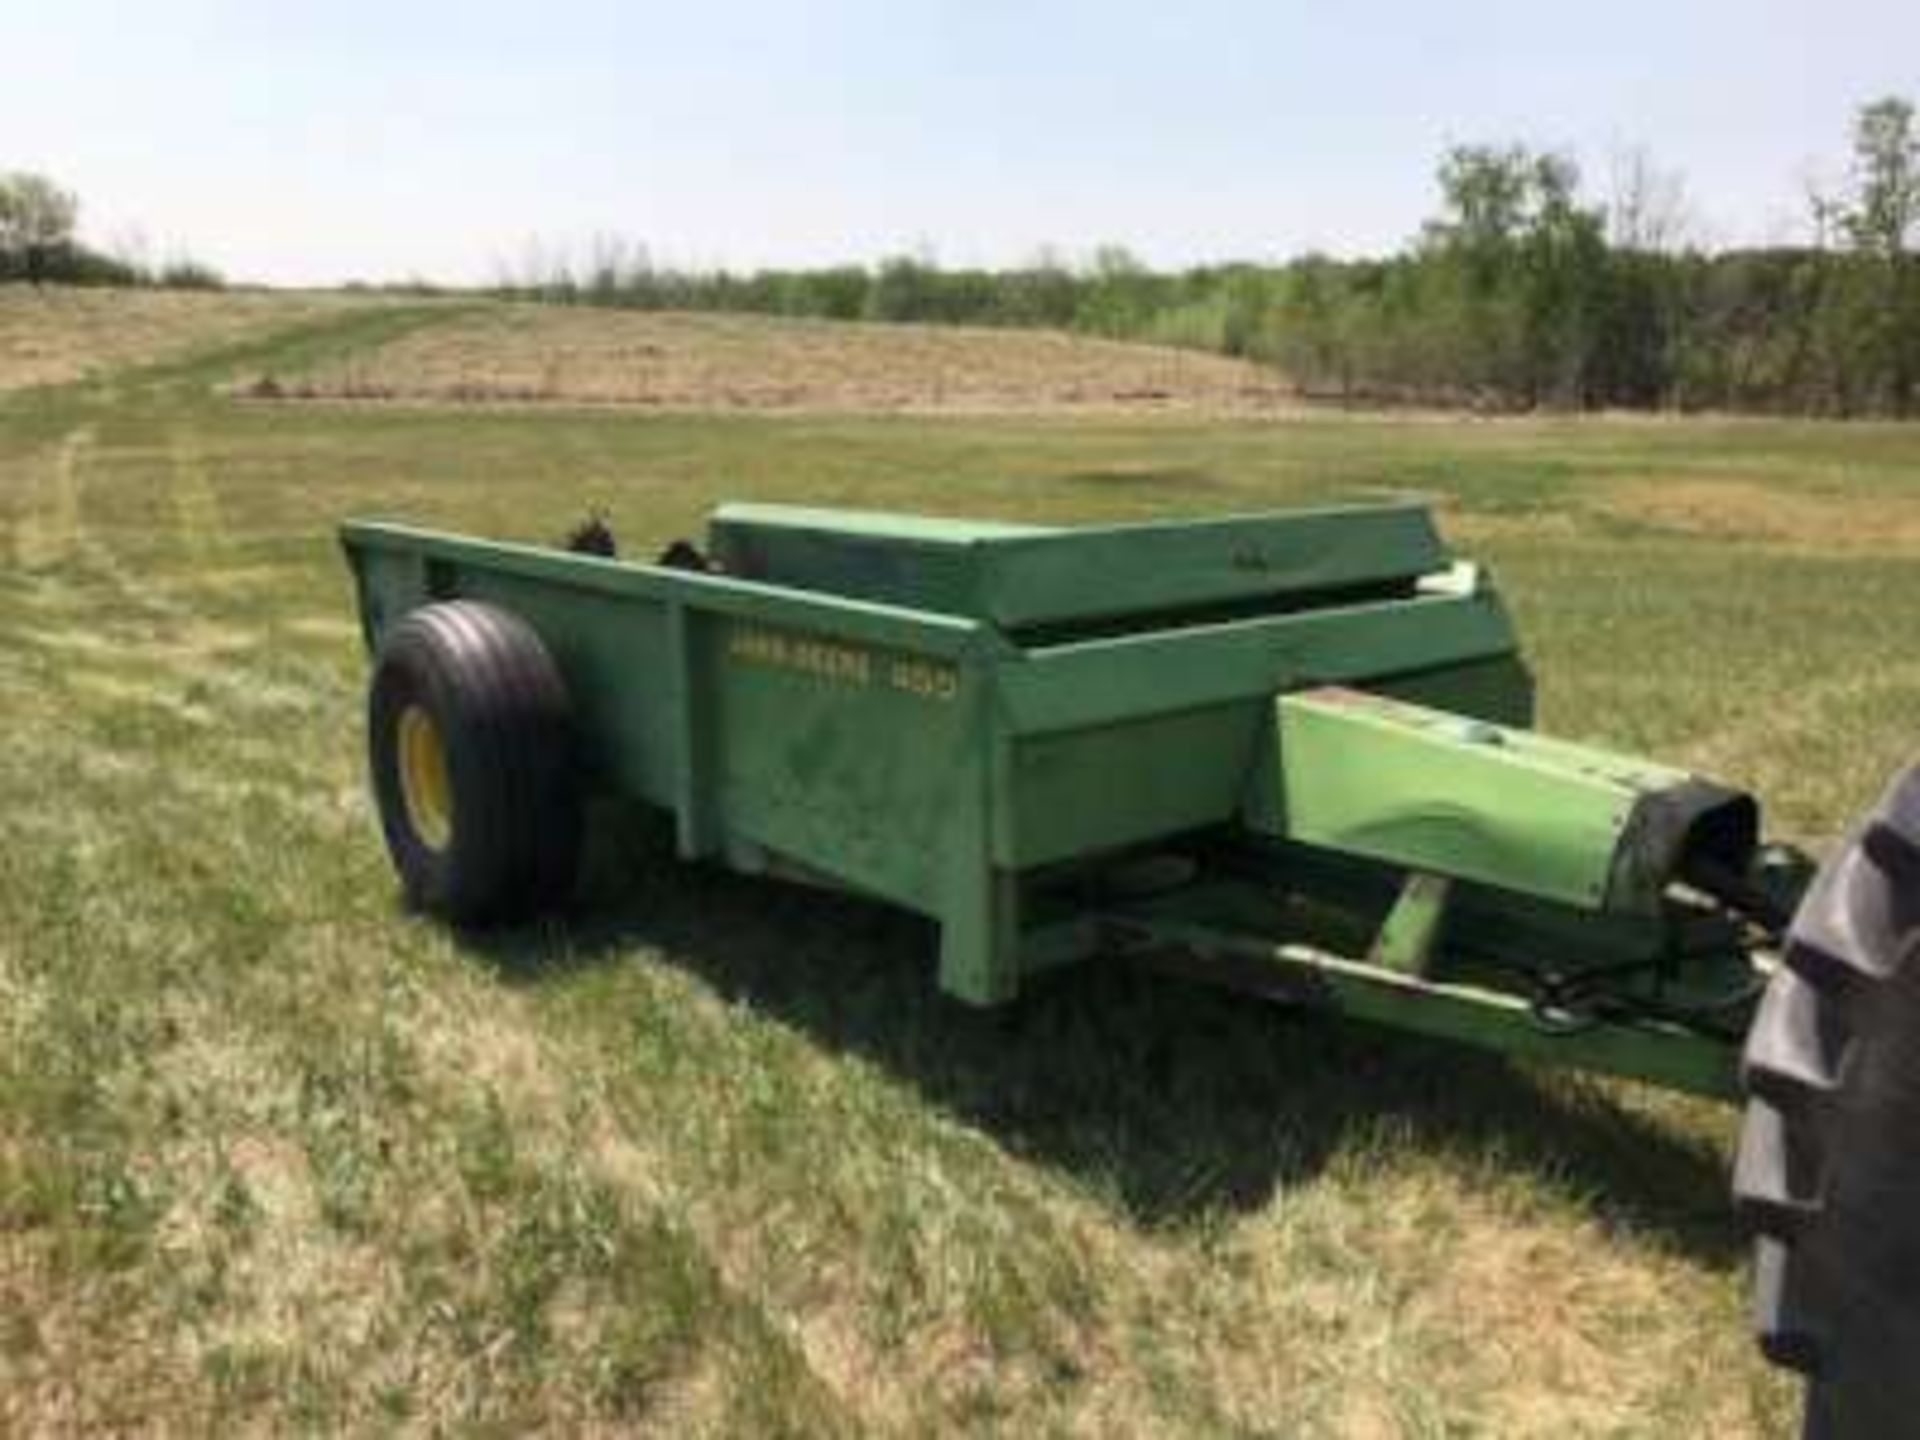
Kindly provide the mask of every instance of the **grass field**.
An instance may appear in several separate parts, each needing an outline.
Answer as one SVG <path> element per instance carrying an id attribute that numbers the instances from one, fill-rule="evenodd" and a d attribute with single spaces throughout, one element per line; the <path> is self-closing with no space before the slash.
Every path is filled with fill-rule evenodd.
<path id="1" fill-rule="evenodd" d="M 364 667 L 332 528 L 344 515 L 381 513 L 520 538 L 548 538 L 598 503 L 635 550 L 695 530 L 712 501 L 745 496 L 1055 519 L 1219 512 L 1299 499 L 1415 492 L 1434 497 L 1460 547 L 1494 564 L 1531 646 L 1549 727 L 1682 759 L 1760 789 L 1786 833 L 1823 844 L 1910 752 L 1920 715 L 1919 430 L 1746 422 L 1384 422 L 1351 417 L 721 415 L 241 404 L 215 393 L 237 375 L 315 373 L 444 320 L 443 310 L 386 307 L 306 318 L 220 353 L 0 402 L 0 815 L 0 1431 L 294 1429 L 833 1434 L 967 1429 L 1076 1434 L 1786 1435 L 1795 1399 L 1745 1340 L 1744 1250 L 1725 1209 L 1729 1114 L 1641 1089 L 1547 1074 L 1098 966 L 1059 978 L 1007 1016 L 972 1015 L 936 996 L 927 930 L 869 907 L 668 865 L 646 826 L 608 826 L 577 910 L 554 924 L 468 943 L 401 913 L 362 786 L 360 715 Z"/>

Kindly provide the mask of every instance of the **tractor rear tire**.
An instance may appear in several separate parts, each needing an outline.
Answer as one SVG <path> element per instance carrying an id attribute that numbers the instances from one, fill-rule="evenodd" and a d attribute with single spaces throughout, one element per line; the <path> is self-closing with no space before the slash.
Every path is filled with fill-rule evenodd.
<path id="1" fill-rule="evenodd" d="M 571 704 L 561 675 L 538 635 L 519 616 L 472 600 L 430 604 L 406 615 L 383 638 L 368 696 L 369 758 L 373 786 L 387 846 L 409 904 L 465 927 L 521 919 L 566 900 L 575 879 L 581 842 L 582 810 Z"/>
<path id="2" fill-rule="evenodd" d="M 1734 1177 L 1735 1204 L 1757 1233 L 1755 1324 L 1764 1354 L 1807 1375 L 1806 1434 L 1814 1440 L 1873 1440 L 1920 1435 L 1920 765 L 1902 775 L 1841 849 L 1820 870 L 1789 926 L 1782 958 L 1748 1037 L 1742 1068 L 1749 1100 Z"/>

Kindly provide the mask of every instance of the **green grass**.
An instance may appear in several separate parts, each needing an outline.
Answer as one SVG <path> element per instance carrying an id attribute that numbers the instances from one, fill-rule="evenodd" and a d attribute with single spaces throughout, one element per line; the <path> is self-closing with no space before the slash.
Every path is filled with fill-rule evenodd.
<path id="1" fill-rule="evenodd" d="M 1822 844 L 1907 754 L 1920 704 L 1920 598 L 1899 526 L 1920 512 L 1920 431 L 1746 422 L 1559 422 L 835 419 L 257 406 L 215 399 L 208 384 L 237 370 L 288 369 L 432 321 L 425 311 L 357 312 L 225 355 L 0 403 L 0 815 L 0 1428 L 559 1430 L 1382 1434 L 1788 1434 L 1794 1397 L 1744 1339 L 1744 1251 L 1724 1205 L 1730 1115 L 1649 1091 L 1552 1075 L 1099 966 L 1059 978 L 1009 1014 L 975 1015 L 938 998 L 925 926 L 864 906 L 671 864 L 649 825 L 609 816 L 577 911 L 557 922 L 469 944 L 402 913 L 362 788 L 360 727 L 364 666 L 332 527 L 347 514 L 387 514 L 499 535 L 548 539 L 597 503 L 635 551 L 692 532 L 718 498 L 794 499 L 1049 520 L 1217 512 L 1306 499 L 1413 491 L 1436 498 L 1462 548 L 1494 565 L 1530 643 L 1549 727 L 1691 761 L 1761 790 L 1784 832 Z M 1725 495 L 1703 518 L 1658 498 Z"/>

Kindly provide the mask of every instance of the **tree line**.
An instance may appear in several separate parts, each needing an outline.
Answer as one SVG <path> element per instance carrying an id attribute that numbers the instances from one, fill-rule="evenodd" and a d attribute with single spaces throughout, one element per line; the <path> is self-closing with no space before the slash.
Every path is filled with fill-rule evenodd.
<path id="1" fill-rule="evenodd" d="M 1687 241 L 1683 187 L 1641 154 L 1630 158 L 1604 203 L 1585 195 L 1579 168 L 1566 156 L 1518 145 L 1455 147 L 1438 166 L 1439 210 L 1400 254 L 1359 261 L 1310 256 L 1279 264 L 1222 264 L 1159 272 L 1114 246 L 1073 265 L 1051 256 L 1011 269 L 943 268 L 928 257 L 898 256 L 875 265 L 730 273 L 654 267 L 644 248 L 604 239 L 582 260 L 534 255 L 497 293 L 552 302 L 884 321 L 1046 327 L 1211 350 L 1277 365 L 1308 393 L 1357 401 L 1405 401 L 1491 408 L 1719 408 L 1829 415 L 1913 415 L 1920 406 L 1920 141 L 1912 103 L 1892 97 L 1864 106 L 1854 119 L 1850 175 L 1835 192 L 1810 195 L 1811 240 L 1798 246 L 1710 251 Z"/>
<path id="2" fill-rule="evenodd" d="M 111 253 L 86 244 L 78 238 L 79 200 L 73 192 L 38 173 L 0 171 L 0 283 L 61 284 L 92 286 L 127 286 L 156 285 L 174 288 L 219 288 L 223 279 L 210 267 L 187 258 L 178 258 L 155 265 L 131 255 Z"/>

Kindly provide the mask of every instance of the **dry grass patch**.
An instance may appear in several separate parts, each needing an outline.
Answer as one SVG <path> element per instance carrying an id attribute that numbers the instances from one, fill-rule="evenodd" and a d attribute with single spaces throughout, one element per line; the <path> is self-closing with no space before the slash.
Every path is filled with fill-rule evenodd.
<path id="1" fill-rule="evenodd" d="M 1732 476 L 1725 479 L 1685 478 L 1639 478 L 1611 486 L 1601 501 L 1604 512 L 1633 522 L 1702 537 L 1721 537 L 1824 550 L 1913 551 L 1920 548 L 1920 497 L 1858 491 L 1844 494 Z"/>
<path id="2" fill-rule="evenodd" d="M 563 402 L 699 409 L 1026 413 L 1051 411 L 1152 410 L 1259 412 L 1294 407 L 1293 391 L 1272 371 L 1223 357 L 1046 332 L 501 305 L 289 378 L 257 382 L 256 392 L 305 398 L 382 399 L 437 403 Z"/>
<path id="3" fill-rule="evenodd" d="M 125 366 L 176 358 L 204 349 L 260 336 L 281 328 L 369 302 L 348 296 L 299 293 L 186 292 L 45 287 L 0 286 L 0 393 L 26 387 L 69 382 Z"/>

